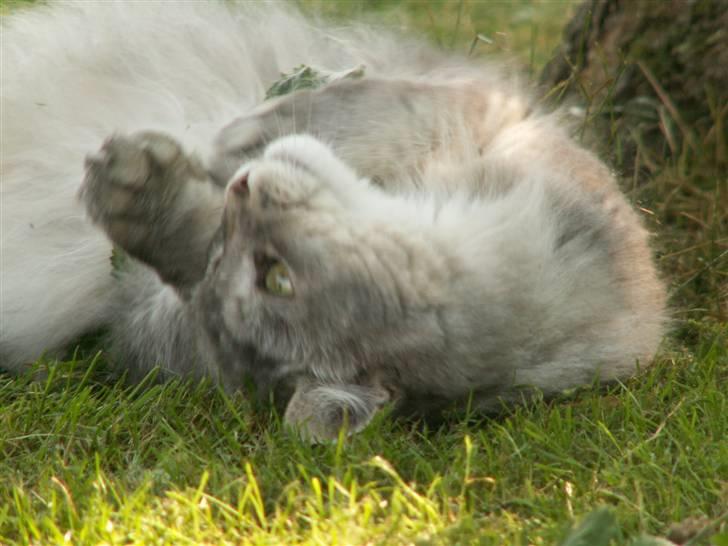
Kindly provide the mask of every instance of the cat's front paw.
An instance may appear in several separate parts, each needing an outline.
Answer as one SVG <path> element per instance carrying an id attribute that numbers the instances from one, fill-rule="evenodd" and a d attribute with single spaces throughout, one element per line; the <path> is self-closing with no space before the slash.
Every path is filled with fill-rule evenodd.
<path id="1" fill-rule="evenodd" d="M 173 212 L 175 202 L 185 183 L 190 177 L 204 177 L 204 172 L 198 164 L 186 157 L 179 144 L 170 137 L 159 133 L 145 132 L 127 136 L 117 135 L 108 139 L 99 151 L 86 157 L 86 175 L 79 194 L 91 219 L 104 229 L 113 242 L 134 255 L 143 251 L 142 246 L 162 228 L 166 218 Z"/>
<path id="2" fill-rule="evenodd" d="M 302 437 L 315 443 L 335 442 L 342 430 L 349 434 L 360 431 L 370 422 L 373 417 L 390 399 L 389 393 L 384 388 L 349 384 L 327 384 L 305 383 L 297 388 L 288 405 L 284 417 L 284 423 L 298 432 Z"/>
<path id="3" fill-rule="evenodd" d="M 201 163 L 193 156 L 188 156 L 174 139 L 164 134 L 152 132 L 140 132 L 129 136 L 115 135 L 108 139 L 100 150 L 86 158 L 86 173 L 79 196 L 93 222 L 100 226 L 114 243 L 133 257 L 153 267 L 163 280 L 181 289 L 191 286 L 201 278 L 206 266 L 207 248 L 220 223 L 220 213 L 223 197 L 222 190 L 210 181 Z"/>

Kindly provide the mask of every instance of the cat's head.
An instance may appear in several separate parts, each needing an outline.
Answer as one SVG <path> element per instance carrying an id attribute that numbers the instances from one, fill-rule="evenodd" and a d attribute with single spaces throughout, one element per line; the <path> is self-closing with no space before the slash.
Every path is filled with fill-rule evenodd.
<path id="1" fill-rule="evenodd" d="M 384 236 L 370 231 L 389 205 L 385 195 L 360 178 L 325 145 L 309 136 L 289 136 L 272 143 L 260 159 L 244 165 L 228 183 L 222 226 L 222 245 L 212 257 L 204 288 L 215 295 L 206 311 L 217 318 L 210 323 L 219 325 L 219 341 L 234 351 L 236 347 L 249 346 L 276 361 L 281 368 L 273 375 L 303 371 L 327 381 L 348 381 L 360 374 L 374 350 L 371 340 L 385 335 L 388 324 L 394 324 L 402 312 L 401 297 L 386 258 L 368 243 L 370 238 Z"/>

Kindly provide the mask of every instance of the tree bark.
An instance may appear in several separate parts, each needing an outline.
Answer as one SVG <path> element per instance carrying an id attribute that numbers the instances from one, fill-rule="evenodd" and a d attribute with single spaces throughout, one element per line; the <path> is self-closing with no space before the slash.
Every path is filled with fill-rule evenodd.
<path id="1" fill-rule="evenodd" d="M 712 158 L 724 165 L 728 159 L 725 129 L 728 106 L 728 0 L 586 0 L 566 27 L 561 48 L 542 72 L 541 82 L 550 92 L 550 97 L 581 102 L 586 120 L 594 123 L 599 140 L 606 143 L 615 166 L 624 172 L 645 171 L 654 172 L 668 156 L 691 157 L 710 149 Z"/>

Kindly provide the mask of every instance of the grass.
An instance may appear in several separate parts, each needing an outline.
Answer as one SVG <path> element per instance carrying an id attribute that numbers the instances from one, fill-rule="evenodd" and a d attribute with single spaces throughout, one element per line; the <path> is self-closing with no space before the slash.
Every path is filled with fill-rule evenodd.
<path id="1" fill-rule="evenodd" d="M 534 76 L 550 57 L 560 41 L 562 26 L 573 9 L 578 4 L 578 0 L 495 0 L 489 1 L 451 0 L 294 0 L 303 7 L 331 17 L 348 18 L 352 17 L 385 20 L 406 31 L 425 35 L 443 47 L 469 53 L 476 56 L 497 54 L 518 59 Z"/>
<path id="2" fill-rule="evenodd" d="M 672 536 L 678 543 L 728 545 L 728 324 L 726 320 L 726 229 L 728 217 L 726 173 L 718 149 L 706 145 L 654 161 L 646 178 L 622 180 L 629 197 L 642 207 L 654 232 L 661 267 L 670 283 L 676 327 L 654 365 L 626 384 L 604 389 L 584 389 L 563 399 L 514 409 L 498 419 L 480 420 L 468 415 L 453 416 L 440 428 L 380 418 L 359 436 L 327 446 L 309 446 L 282 428 L 278 417 L 254 407 L 240 396 L 229 397 L 211 385 L 177 382 L 131 386 L 105 380 L 103 357 L 75 357 L 62 362 L 40 361 L 35 368 L 47 374 L 43 381 L 0 375 L 0 544 L 467 544 L 564 545 L 650 544 L 645 535 Z M 536 73 L 556 44 L 568 11 L 564 4 L 520 1 L 512 4 L 450 1 L 419 3 L 404 0 L 335 2 L 300 0 L 309 7 L 325 8 L 332 16 L 377 14 L 428 34 L 448 47 L 468 51 L 477 32 L 489 37 L 504 32 L 510 53 Z M 678 539 L 678 534 L 693 527 L 692 538 Z"/>
<path id="3" fill-rule="evenodd" d="M 98 382 L 82 360 L 49 365 L 49 378 L 42 383 L 4 377 L 0 383 L 2 450 L 0 496 L 0 534 L 6 542 L 43 543 L 117 543 L 386 544 L 555 544 L 565 535 L 572 521 L 600 505 L 613 507 L 625 535 L 665 532 L 666 524 L 693 516 L 718 517 L 728 502 L 728 397 L 720 385 L 728 381 L 728 329 L 702 327 L 694 351 L 666 353 L 643 377 L 602 393 L 587 389 L 566 400 L 518 408 L 499 420 L 475 421 L 462 416 L 437 429 L 381 419 L 359 436 L 327 446 L 309 446 L 283 430 L 275 417 L 256 415 L 243 398 L 229 398 L 208 385 L 164 384 L 141 389 Z"/>
<path id="4" fill-rule="evenodd" d="M 638 379 L 602 393 L 586 389 L 567 399 L 516 409 L 498 420 L 476 421 L 462 416 L 437 429 L 381 419 L 359 436 L 327 446 L 309 446 L 281 428 L 276 418 L 255 414 L 243 398 L 230 398 L 208 385 L 169 384 L 140 388 L 99 383 L 84 360 L 49 365 L 49 378 L 44 383 L 6 377 L 0 381 L 0 439 L 3 457 L 0 463 L 0 535 L 6 543 L 63 544 L 177 543 L 324 544 L 556 544 L 574 521 L 598 506 L 610 506 L 624 535 L 665 533 L 668 523 L 705 515 L 715 524 L 728 503 L 728 398 L 722 385 L 728 380 L 728 329 L 702 326 L 694 350 L 665 352 L 657 364 Z"/>

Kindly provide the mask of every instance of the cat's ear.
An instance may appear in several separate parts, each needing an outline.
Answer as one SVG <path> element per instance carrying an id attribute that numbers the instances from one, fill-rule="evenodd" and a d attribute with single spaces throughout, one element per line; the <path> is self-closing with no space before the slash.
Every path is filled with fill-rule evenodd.
<path id="1" fill-rule="evenodd" d="M 303 382 L 296 389 L 285 411 L 284 422 L 298 431 L 301 436 L 316 443 L 322 443 L 336 440 L 342 428 L 349 434 L 360 431 L 370 422 L 372 418 L 390 399 L 389 391 L 377 386 L 367 386 L 352 384 L 330 384 Z"/>

